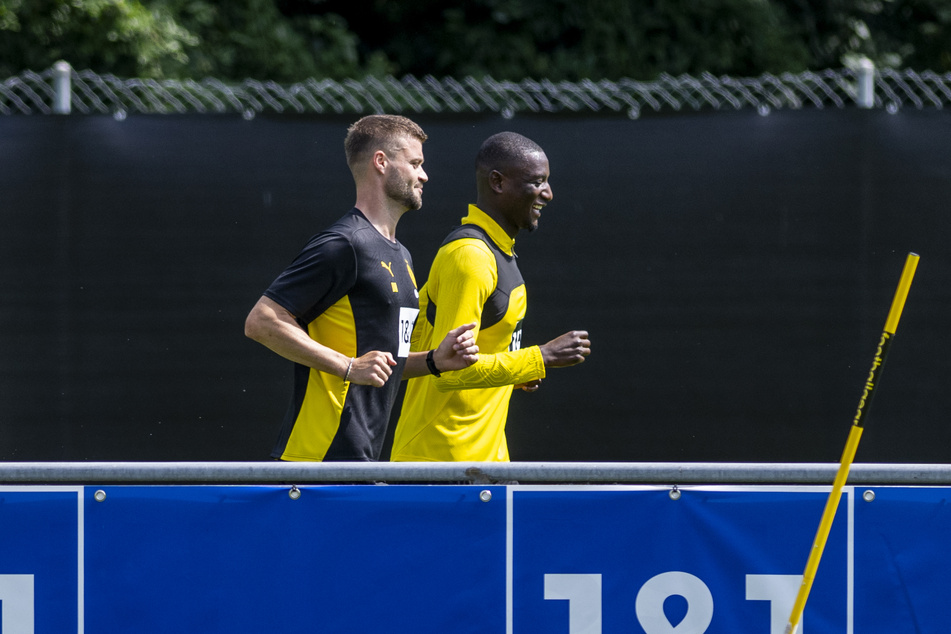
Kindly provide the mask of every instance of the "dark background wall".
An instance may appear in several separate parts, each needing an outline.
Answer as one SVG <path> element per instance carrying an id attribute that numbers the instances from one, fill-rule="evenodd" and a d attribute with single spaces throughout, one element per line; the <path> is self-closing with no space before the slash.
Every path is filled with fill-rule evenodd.
<path id="1" fill-rule="evenodd" d="M 590 330 L 594 353 L 582 366 L 552 371 L 538 393 L 513 395 L 508 431 L 513 460 L 748 461 L 838 461 L 907 251 L 920 253 L 921 262 L 856 460 L 868 462 L 945 462 L 951 454 L 951 429 L 947 415 L 951 372 L 949 228 L 951 117 L 941 111 L 802 110 L 760 116 L 752 111 L 654 116 L 635 121 L 614 117 L 418 117 L 431 138 L 425 146 L 428 183 L 423 210 L 406 215 L 398 228 L 422 283 L 441 238 L 474 199 L 472 159 L 483 138 L 504 128 L 522 132 L 544 146 L 551 160 L 554 202 L 546 208 L 537 233 L 521 235 L 516 244 L 529 295 L 525 342 L 541 343 L 575 327 Z M 290 394 L 291 365 L 243 336 L 243 319 L 260 294 L 309 237 L 353 205 L 353 186 L 342 155 L 342 138 L 353 117 L 257 117 L 207 116 L 0 117 L 0 460 L 265 460 Z"/>

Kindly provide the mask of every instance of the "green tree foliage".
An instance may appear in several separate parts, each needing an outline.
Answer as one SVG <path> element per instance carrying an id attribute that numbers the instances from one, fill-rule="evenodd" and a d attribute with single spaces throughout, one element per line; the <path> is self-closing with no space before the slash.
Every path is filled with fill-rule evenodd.
<path id="1" fill-rule="evenodd" d="M 859 16 L 864 22 L 863 33 L 868 35 L 862 40 L 860 54 L 864 54 L 881 66 L 905 67 L 942 72 L 951 72 L 951 0 L 915 0 L 893 1 L 884 0 L 877 2 L 862 2 L 863 11 Z"/>
<path id="2" fill-rule="evenodd" d="M 137 0 L 0 0 L 0 76 L 6 77 L 25 69 L 43 70 L 59 59 L 68 59 L 74 66 L 93 68 L 122 75 L 161 76 L 168 67 L 184 64 L 187 60 L 186 50 L 197 43 L 196 38 L 176 22 L 169 12 L 149 9 Z"/>
<path id="3" fill-rule="evenodd" d="M 512 79 L 531 77 L 565 79 L 630 77 L 650 80 L 661 73 L 708 73 L 744 76 L 773 72 L 836 68 L 867 56 L 878 65 L 940 71 L 951 70 L 951 0 L 592 0 L 416 0 L 409 2 L 378 0 L 356 3 L 349 0 L 280 0 L 285 14 L 320 14 L 332 12 L 344 18 L 358 37 L 360 54 L 386 55 L 396 74 L 470 75 Z"/>
<path id="4" fill-rule="evenodd" d="M 789 19 L 781 5 L 763 0 L 656 0 L 652 2 L 625 0 L 600 0 L 594 3 L 565 0 L 420 0 L 410 3 L 374 0 L 374 21 L 349 19 L 356 10 L 347 8 L 345 1 L 321 3 L 346 17 L 363 43 L 385 53 L 401 73 L 445 75 L 490 75 L 499 79 L 520 79 L 527 76 L 574 80 L 585 78 L 653 78 L 663 72 L 672 74 L 709 72 L 742 75 L 805 69 L 810 61 L 807 46 L 799 40 L 795 22 Z"/>
<path id="5" fill-rule="evenodd" d="M 951 71 L 951 0 L 783 0 L 789 13 L 798 23 L 799 38 L 809 46 L 813 69 L 848 65 L 860 58 L 868 58 L 880 67 L 910 68 L 918 70 Z"/>
<path id="6" fill-rule="evenodd" d="M 315 15 L 284 15 L 273 0 L 234 0 L 227 2 L 211 2 L 200 0 L 153 0 L 150 4 L 174 15 L 181 24 L 197 37 L 197 45 L 189 50 L 186 67 L 182 72 L 193 77 L 215 76 L 219 78 L 242 79 L 248 77 L 288 82 L 314 77 L 342 78 L 362 75 L 368 72 L 384 73 L 389 69 L 380 55 L 370 55 L 361 62 L 357 53 L 357 36 L 349 30 L 346 22 L 334 13 Z"/>
<path id="7" fill-rule="evenodd" d="M 0 75 L 6 77 L 27 68 L 39 70 L 50 67 L 56 60 L 65 59 L 76 68 L 88 68 L 121 76 L 156 77 L 214 77 L 239 80 L 248 77 L 292 82 L 314 76 L 339 78 L 389 70 L 382 55 L 368 55 L 361 63 L 357 54 L 357 39 L 340 17 L 332 14 L 287 16 L 281 13 L 273 0 L 233 0 L 223 3 L 201 0 L 0 0 Z"/>
<path id="8" fill-rule="evenodd" d="M 28 69 L 41 70 L 64 58 L 76 67 L 125 76 L 240 79 L 251 77 L 289 82 L 315 77 L 346 78 L 374 74 L 494 77 L 498 79 L 548 78 L 555 80 L 655 78 L 660 74 L 707 73 L 742 76 L 837 67 L 866 56 L 879 65 L 951 72 L 951 0 L 588 0 L 413 0 L 228 0 L 0 0 L 0 77 Z"/>

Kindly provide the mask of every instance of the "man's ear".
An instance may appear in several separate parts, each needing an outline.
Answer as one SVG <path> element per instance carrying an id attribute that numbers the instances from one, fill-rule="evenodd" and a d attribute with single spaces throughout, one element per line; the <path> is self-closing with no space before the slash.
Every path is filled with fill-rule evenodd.
<path id="1" fill-rule="evenodd" d="M 491 188 L 493 192 L 498 193 L 502 193 L 503 187 L 503 183 L 505 178 L 503 174 L 497 170 L 492 170 L 489 175 L 488 181 Z"/>
<path id="2" fill-rule="evenodd" d="M 372 161 L 372 165 L 375 170 L 382 174 L 384 173 L 388 164 L 388 158 L 383 150 L 378 150 L 373 154 Z"/>

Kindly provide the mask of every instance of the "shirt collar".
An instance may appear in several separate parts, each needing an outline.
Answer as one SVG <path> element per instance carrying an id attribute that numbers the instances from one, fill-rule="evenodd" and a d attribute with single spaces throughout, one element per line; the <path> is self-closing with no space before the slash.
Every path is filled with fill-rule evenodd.
<path id="1" fill-rule="evenodd" d="M 475 205 L 471 204 L 468 207 L 468 215 L 462 219 L 462 224 L 473 224 L 485 229 L 489 236 L 496 244 L 500 248 L 509 256 L 514 255 L 514 246 L 515 240 L 504 231 L 497 222 Z"/>

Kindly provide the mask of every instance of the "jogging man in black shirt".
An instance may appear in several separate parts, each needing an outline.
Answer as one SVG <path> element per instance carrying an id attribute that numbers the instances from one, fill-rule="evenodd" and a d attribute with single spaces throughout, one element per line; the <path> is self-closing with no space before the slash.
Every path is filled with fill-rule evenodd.
<path id="1" fill-rule="evenodd" d="M 290 266 L 269 287 L 250 312 L 245 325 L 245 334 L 296 364 L 293 396 L 272 456 L 286 460 L 354 460 L 371 461 L 379 459 L 390 413 L 401 379 L 460 369 L 476 362 L 478 349 L 472 338 L 473 323 L 451 330 L 435 350 L 410 353 L 410 338 L 418 313 L 418 292 L 409 251 L 395 239 L 396 226 L 404 212 L 421 208 L 423 185 L 428 179 L 423 167 L 422 143 L 428 138 L 417 124 L 401 116 L 371 115 L 350 126 L 345 142 L 346 157 L 356 184 L 356 205 L 332 226 L 312 238 Z"/>

